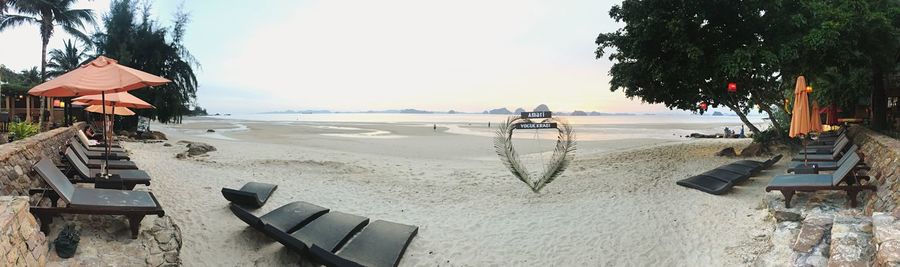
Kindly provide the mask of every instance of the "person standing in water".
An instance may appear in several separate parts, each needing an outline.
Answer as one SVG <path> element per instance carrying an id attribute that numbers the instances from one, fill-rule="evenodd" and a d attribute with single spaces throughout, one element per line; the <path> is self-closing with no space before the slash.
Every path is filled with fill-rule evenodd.
<path id="1" fill-rule="evenodd" d="M 436 124 L 433 125 L 433 129 L 436 133 Z"/>

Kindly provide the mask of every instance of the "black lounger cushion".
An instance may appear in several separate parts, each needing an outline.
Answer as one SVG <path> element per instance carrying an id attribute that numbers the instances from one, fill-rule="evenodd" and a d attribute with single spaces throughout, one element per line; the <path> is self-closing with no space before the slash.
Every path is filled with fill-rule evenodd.
<path id="1" fill-rule="evenodd" d="M 742 165 L 736 164 L 728 164 L 715 168 L 718 169 L 731 171 L 733 172 L 750 176 L 758 170 L 757 168 Z"/>
<path id="2" fill-rule="evenodd" d="M 728 170 L 720 169 L 715 169 L 702 173 L 702 175 L 711 176 L 719 179 L 725 181 L 729 182 L 733 184 L 739 183 L 748 180 L 750 176 L 749 174 L 733 172 Z"/>
<path id="3" fill-rule="evenodd" d="M 305 254 L 312 245 L 316 245 L 328 251 L 333 252 L 343 245 L 369 222 L 368 218 L 340 212 L 329 212 L 321 216 L 294 232 L 290 234 L 277 229 L 269 225 L 265 225 L 265 231 L 276 240 L 292 250 Z"/>
<path id="4" fill-rule="evenodd" d="M 238 190 L 227 188 L 222 188 L 221 192 L 226 199 L 235 204 L 241 205 L 245 207 L 258 208 L 265 204 L 274 191 L 277 189 L 277 185 L 264 183 L 252 182 L 247 182 L 242 188 Z"/>
<path id="5" fill-rule="evenodd" d="M 328 209 L 310 203 L 298 201 L 287 204 L 272 211 L 260 217 L 257 217 L 238 205 L 230 205 L 231 211 L 240 219 L 255 229 L 265 232 L 263 227 L 268 224 L 275 228 L 285 232 L 292 232 L 303 226 L 310 221 L 328 212 Z"/>
<path id="6" fill-rule="evenodd" d="M 390 267 L 394 267 L 398 265 L 400 260 L 413 237 L 417 234 L 418 228 L 419 227 L 378 220 L 370 224 L 344 246 L 337 253 L 333 253 L 316 245 L 310 249 L 311 253 L 328 266 L 336 266 L 340 267 L 349 266 Z"/>
<path id="7" fill-rule="evenodd" d="M 726 192 L 732 187 L 733 187 L 733 183 L 728 182 L 711 176 L 701 175 L 690 177 L 676 182 L 678 185 L 702 191 L 708 193 L 716 195 L 722 194 Z"/>

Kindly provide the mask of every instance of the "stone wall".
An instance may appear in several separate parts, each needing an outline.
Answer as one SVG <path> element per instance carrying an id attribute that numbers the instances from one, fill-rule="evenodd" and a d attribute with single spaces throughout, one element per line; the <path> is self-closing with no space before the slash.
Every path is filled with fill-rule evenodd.
<path id="1" fill-rule="evenodd" d="M 872 179 L 873 184 L 878 187 L 877 191 L 866 196 L 865 213 L 870 215 L 874 212 L 888 212 L 899 211 L 896 203 L 900 202 L 900 140 L 895 139 L 872 131 L 863 127 L 850 127 L 849 134 L 853 141 L 860 146 L 859 152 L 864 155 L 864 160 L 872 169 L 867 173 Z"/>
<path id="2" fill-rule="evenodd" d="M 1 196 L 0 199 L 0 264 L 7 266 L 44 266 L 49 252 L 47 239 L 44 233 L 40 232 L 38 224 L 36 220 L 29 211 L 28 197 Z"/>
<path id="3" fill-rule="evenodd" d="M 76 127 L 82 126 L 79 123 L 72 127 L 62 127 L 50 131 L 44 132 L 28 138 L 1 145 L 0 146 L 0 195 L 6 196 L 11 195 L 27 195 L 28 189 L 38 187 L 45 187 L 41 178 L 36 176 L 31 170 L 32 165 L 43 157 L 51 157 L 55 162 L 59 163 L 59 150 L 66 141 L 74 135 Z"/>

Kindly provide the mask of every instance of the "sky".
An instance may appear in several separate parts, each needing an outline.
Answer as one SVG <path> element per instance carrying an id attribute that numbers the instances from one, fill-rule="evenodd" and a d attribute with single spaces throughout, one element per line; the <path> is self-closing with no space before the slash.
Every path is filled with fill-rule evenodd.
<path id="1" fill-rule="evenodd" d="M 609 8 L 620 1 L 600 0 L 563 0 L 559 1 L 513 0 L 478 1 L 474 0 L 437 1 L 408 0 L 364 1 L 277 1 L 192 0 L 188 1 L 153 1 L 152 14 L 165 24 L 171 26 L 172 16 L 180 4 L 192 15 L 184 44 L 202 65 L 197 72 L 200 85 L 197 102 L 212 113 L 248 113 L 281 110 L 328 109 L 338 111 L 358 111 L 412 108 L 420 110 L 478 112 L 499 107 L 531 109 L 540 104 L 547 104 L 552 110 L 649 113 L 672 112 L 660 105 L 650 105 L 626 98 L 623 92 L 610 92 L 608 71 L 612 63 L 605 59 L 594 59 L 594 40 L 599 33 L 613 31 L 621 26 L 608 17 Z M 17 70 L 40 65 L 40 39 L 37 26 L 24 26 L 0 33 L 0 63 Z M 79 1 L 78 7 L 94 9 L 99 18 L 109 10 L 109 0 Z M 58 30 L 49 47 L 58 49 L 69 36 Z"/>

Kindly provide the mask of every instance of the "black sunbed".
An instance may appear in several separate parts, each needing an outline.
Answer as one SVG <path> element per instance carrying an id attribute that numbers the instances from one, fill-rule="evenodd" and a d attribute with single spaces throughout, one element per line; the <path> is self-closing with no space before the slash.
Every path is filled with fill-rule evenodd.
<path id="1" fill-rule="evenodd" d="M 328 212 L 328 209 L 309 203 L 301 201 L 297 201 L 285 205 L 274 210 L 262 216 L 258 217 L 237 205 L 231 204 L 230 209 L 237 217 L 246 223 L 251 227 L 265 233 L 264 226 L 269 225 L 274 228 L 286 232 L 292 232 L 303 226 L 310 221 Z"/>
<path id="2" fill-rule="evenodd" d="M 731 182 L 725 181 L 715 177 L 704 175 L 697 175 L 681 180 L 680 180 L 675 183 L 681 186 L 698 190 L 708 193 L 716 195 L 722 194 L 726 192 L 733 187 L 734 184 Z"/>
<path id="3" fill-rule="evenodd" d="M 39 201 L 36 205 L 31 206 L 30 210 L 41 222 L 41 231 L 48 235 L 53 216 L 64 214 L 120 215 L 128 217 L 132 240 L 137 238 L 142 219 L 147 215 L 156 215 L 160 217 L 164 216 L 164 212 L 153 193 L 141 191 L 83 188 L 75 187 L 56 167 L 51 160 L 45 158 L 36 163 L 33 168 L 52 189 L 29 189 L 29 195 L 39 194 L 48 197 L 50 201 L 50 207 L 43 207 Z M 57 203 L 60 198 L 66 203 L 66 207 L 57 207 Z"/>
<path id="4" fill-rule="evenodd" d="M 238 190 L 227 188 L 222 188 L 221 192 L 224 197 L 231 202 L 246 207 L 258 208 L 264 205 L 271 195 L 277 188 L 277 185 L 264 183 L 252 182 L 248 182 Z"/>
<path id="5" fill-rule="evenodd" d="M 268 234 L 280 243 L 293 250 L 302 253 L 306 253 L 313 244 L 330 252 L 334 252 L 364 227 L 369 222 L 368 218 L 340 212 L 330 212 L 320 216 L 314 220 L 293 233 L 282 231 L 270 225 L 266 225 L 264 229 Z"/>
<path id="6" fill-rule="evenodd" d="M 102 171 L 98 169 L 91 169 L 77 158 L 74 151 L 70 148 L 66 148 L 64 155 L 68 164 L 63 168 L 65 173 L 71 177 L 73 182 L 78 183 L 92 183 L 96 182 L 96 178 Z M 131 170 L 118 170 L 112 169 L 107 171 L 109 174 L 118 175 L 122 181 L 125 189 L 131 190 L 138 184 L 143 184 L 149 186 L 151 181 L 151 177 L 145 171 L 133 169 Z"/>
<path id="7" fill-rule="evenodd" d="M 765 161 L 747 160 L 740 160 L 733 163 L 734 164 L 742 165 L 754 168 L 756 172 L 769 168 L 782 159 L 783 155 L 779 154 Z"/>
<path id="8" fill-rule="evenodd" d="M 804 166 L 815 166 L 814 168 L 816 172 L 821 171 L 834 171 L 848 159 L 848 155 L 853 154 L 857 154 L 858 146 L 854 144 L 847 152 L 843 154 L 839 160 L 835 162 L 833 161 L 820 161 L 810 162 L 806 163 L 802 161 L 792 161 L 789 165 L 787 171 L 788 173 L 792 173 L 799 168 L 807 168 Z M 857 165 L 864 165 L 866 164 L 861 162 Z"/>
<path id="9" fill-rule="evenodd" d="M 99 169 L 102 162 L 105 162 L 105 160 L 89 159 L 87 156 L 77 149 L 73 149 L 76 153 L 77 158 L 81 160 L 84 164 L 93 169 Z M 131 161 L 117 160 L 108 160 L 108 169 L 138 169 L 135 163 Z M 72 145 L 69 146 L 72 147 Z"/>
<path id="10" fill-rule="evenodd" d="M 731 171 L 724 169 L 717 169 L 719 168 L 702 173 L 701 175 L 711 176 L 730 183 L 735 184 L 746 181 L 750 178 L 750 174 L 742 173 Z"/>
<path id="11" fill-rule="evenodd" d="M 850 143 L 850 140 L 846 138 L 841 138 L 838 142 L 831 146 L 805 146 L 802 150 L 798 152 L 798 155 L 809 154 L 809 155 L 822 154 L 832 154 L 837 151 L 844 151 Z"/>
<path id="12" fill-rule="evenodd" d="M 87 156 L 89 160 L 90 159 L 98 159 L 102 160 L 106 158 L 107 153 L 100 151 L 92 151 L 88 150 L 79 142 L 69 142 L 70 146 L 71 147 L 77 150 L 80 150 L 80 153 Z M 109 155 L 109 160 L 131 160 L 127 153 L 121 152 L 111 152 L 107 154 Z"/>
<path id="13" fill-rule="evenodd" d="M 851 207 L 857 207 L 857 202 L 856 197 L 859 192 L 866 190 L 874 191 L 878 189 L 872 184 L 861 185 L 859 180 L 868 180 L 868 177 L 857 177 L 854 173 L 855 166 L 860 162 L 860 158 L 855 152 L 847 155 L 848 159 L 832 174 L 807 174 L 779 175 L 774 177 L 765 188 L 766 192 L 776 190 L 781 192 L 784 197 L 785 207 L 790 208 L 791 204 L 791 200 L 795 192 L 812 192 L 824 190 L 838 190 L 845 191 L 850 201 Z"/>
<path id="14" fill-rule="evenodd" d="M 314 244 L 310 252 L 326 265 L 339 267 L 350 266 L 391 267 L 397 266 L 405 251 L 412 239 L 417 233 L 419 227 L 378 220 L 370 224 L 348 243 L 335 253 Z"/>

